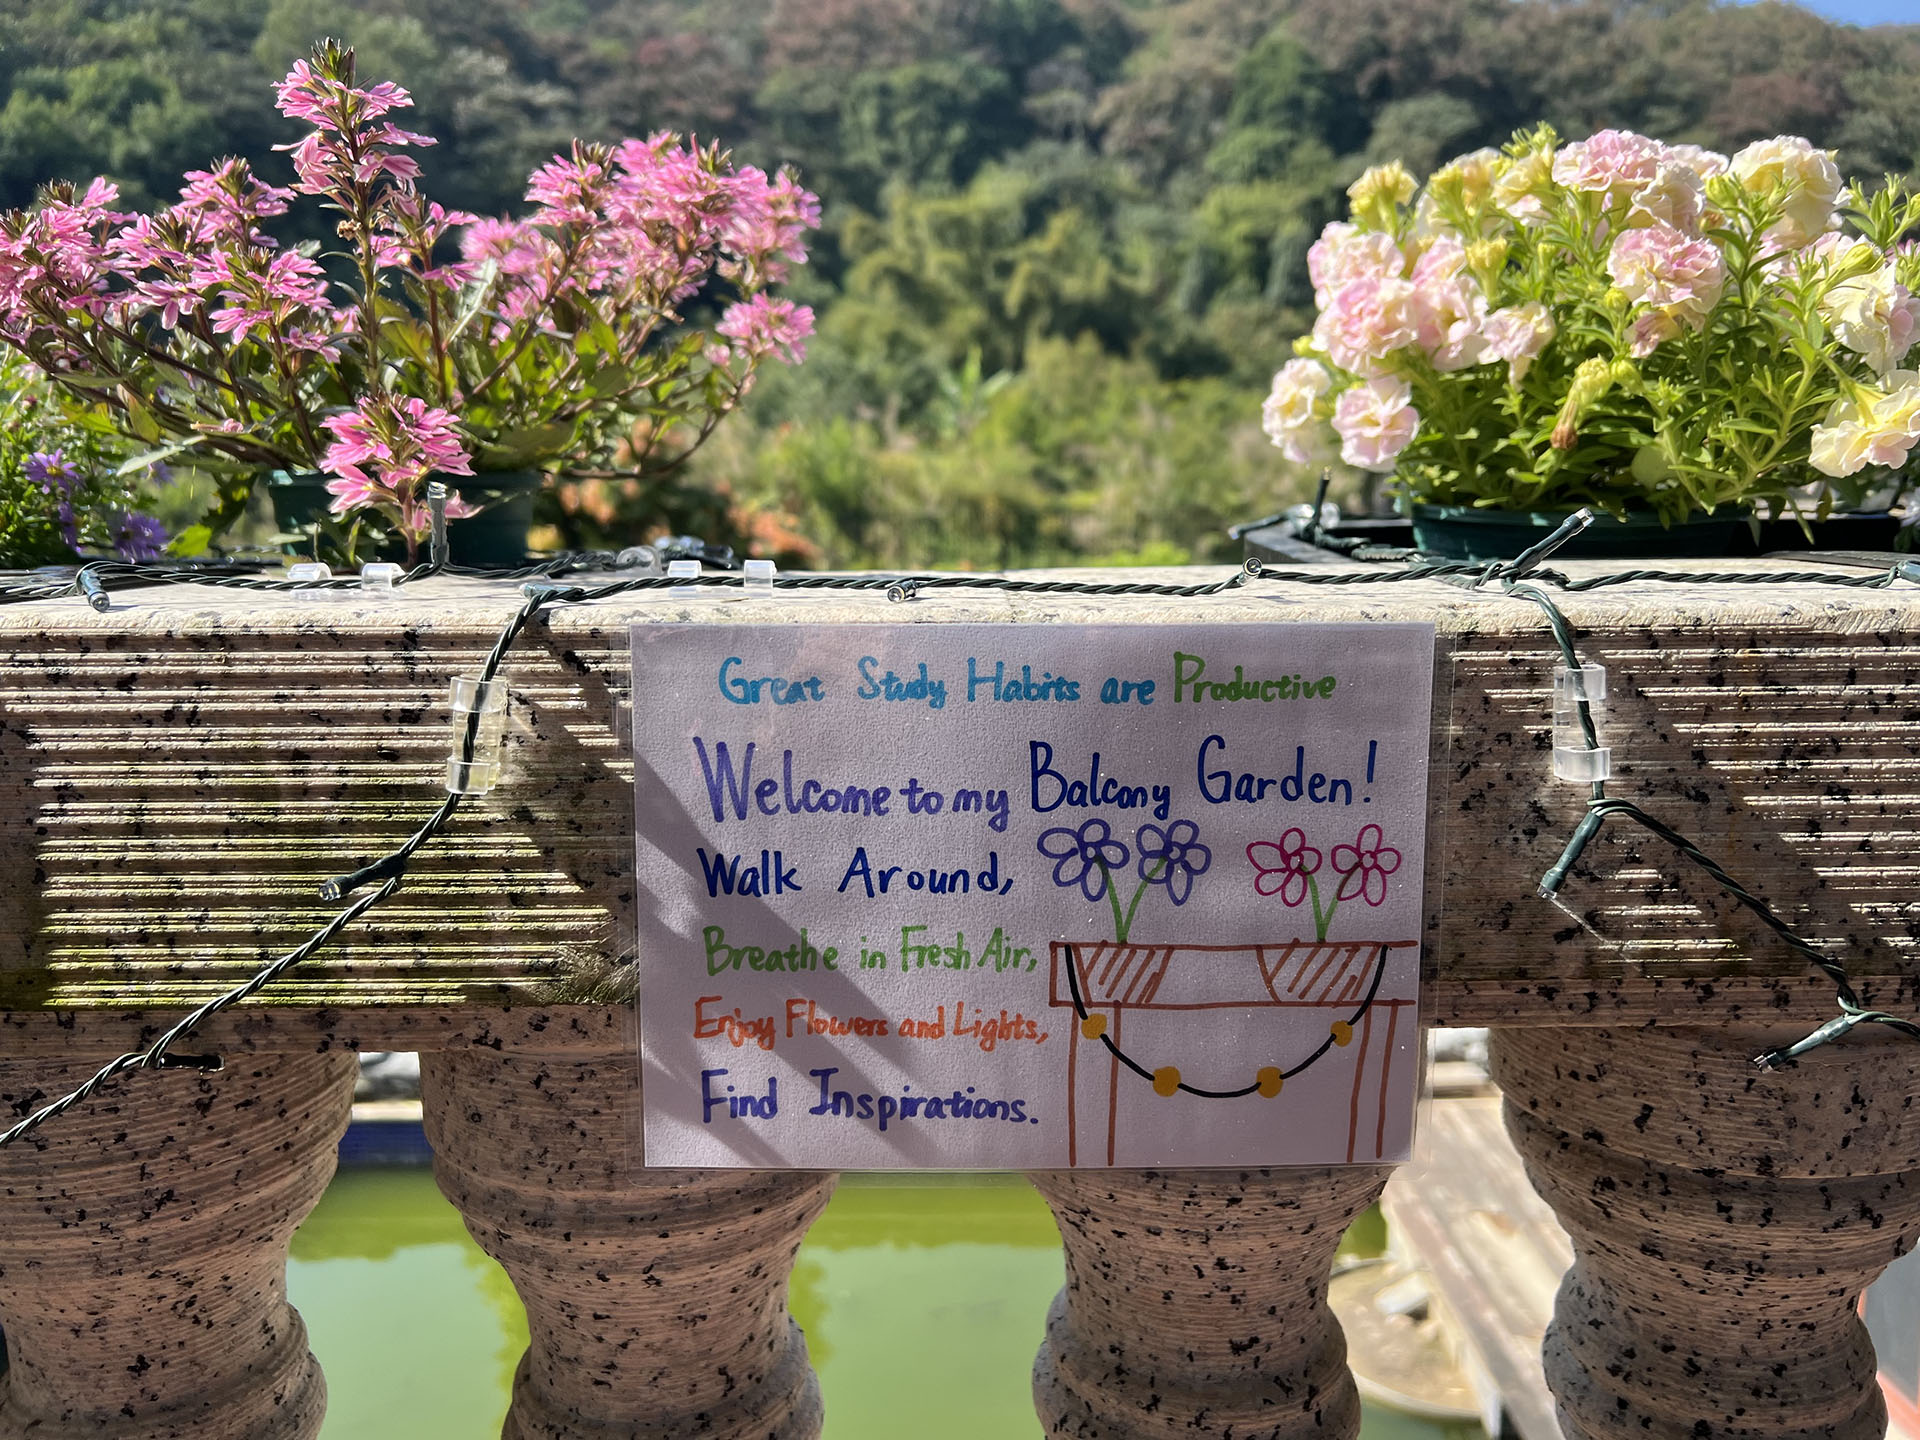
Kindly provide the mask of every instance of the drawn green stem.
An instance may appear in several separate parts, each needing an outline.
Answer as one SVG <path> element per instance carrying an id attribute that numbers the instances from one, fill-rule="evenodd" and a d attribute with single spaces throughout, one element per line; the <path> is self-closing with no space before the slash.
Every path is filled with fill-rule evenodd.
<path id="1" fill-rule="evenodd" d="M 1155 864 L 1136 889 L 1123 914 L 1117 888 L 1110 869 L 1104 860 L 1095 860 L 1106 881 L 1104 889 L 1113 912 L 1116 944 L 1125 945 L 1140 904 L 1149 885 L 1156 883 L 1171 861 L 1164 857 Z"/>
<path id="2" fill-rule="evenodd" d="M 1325 942 L 1332 920 L 1339 904 L 1337 890 L 1334 898 L 1328 902 L 1323 913 L 1316 877 L 1308 874 L 1307 878 L 1314 915 L 1317 941 Z"/>

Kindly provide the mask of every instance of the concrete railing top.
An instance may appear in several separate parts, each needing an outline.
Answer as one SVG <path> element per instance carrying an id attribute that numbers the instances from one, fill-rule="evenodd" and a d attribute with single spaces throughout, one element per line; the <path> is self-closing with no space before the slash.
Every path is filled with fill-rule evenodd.
<path id="1" fill-rule="evenodd" d="M 1475 594 L 1436 580 L 1334 585 L 1263 579 L 1193 599 L 935 590 L 902 605 L 877 592 L 782 592 L 770 600 L 649 593 L 549 609 L 515 645 L 504 669 L 514 700 L 505 780 L 420 856 L 400 893 L 210 1037 L 225 1044 L 325 1037 L 367 1048 L 432 1047 L 490 1029 L 509 1043 L 566 1043 L 570 1032 L 604 1037 L 631 995 L 635 905 L 632 774 L 624 737 L 628 627 L 637 623 L 1220 623 L 1432 622 L 1437 636 L 1424 951 L 1427 1015 L 1444 1023 L 1712 1023 L 1830 1015 L 1833 986 L 1643 830 L 1604 830 L 1553 905 L 1535 891 L 1584 809 L 1585 788 L 1553 778 L 1547 741 L 1557 650 L 1539 606 L 1488 587 Z M 446 681 L 474 669 L 522 598 L 508 583 L 436 578 L 382 602 L 351 592 L 329 599 L 195 586 L 118 591 L 104 614 L 74 599 L 0 608 L 0 973 L 0 1037 L 55 1046 L 77 1011 L 137 1034 L 236 983 L 331 915 L 318 884 L 404 838 L 437 803 L 448 744 Z M 1913 1009 L 1920 958 L 1920 584 L 1858 590 L 1789 580 L 1796 572 L 1867 577 L 1870 571 L 1769 561 L 1663 563 L 1671 571 L 1780 575 L 1773 584 L 1639 583 L 1554 596 L 1576 631 L 1581 659 L 1606 665 L 1613 793 L 1634 799 L 1698 843 L 1851 971 L 1874 1003 Z M 1045 572 L 1051 578 L 1208 583 L 1231 573 L 1219 567 L 1147 572 Z M 1575 579 L 1623 567 L 1570 561 L 1554 568 Z"/>

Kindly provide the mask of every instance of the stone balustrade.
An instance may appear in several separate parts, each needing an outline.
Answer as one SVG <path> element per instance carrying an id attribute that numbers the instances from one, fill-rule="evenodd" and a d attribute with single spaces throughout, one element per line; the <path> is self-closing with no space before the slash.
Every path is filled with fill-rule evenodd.
<path id="1" fill-rule="evenodd" d="M 1750 1057 L 1833 1014 L 1833 986 L 1643 830 L 1609 826 L 1551 904 L 1534 893 L 1585 803 L 1548 765 L 1550 639 L 1534 604 L 1425 582 L 1329 588 L 1261 580 L 1221 595 L 1183 600 L 962 592 L 891 605 L 875 593 L 740 600 L 651 596 L 555 610 L 529 628 L 504 670 L 514 701 L 505 781 L 422 854 L 400 893 L 251 1003 L 208 1021 L 188 1049 L 223 1055 L 225 1068 L 127 1076 L 0 1156 L 0 1319 L 12 1356 L 0 1389 L 0 1437 L 313 1437 L 326 1393 L 282 1280 L 289 1235 L 324 1187 L 350 1096 L 354 1049 L 418 1049 L 440 1185 L 526 1301 L 532 1337 L 503 1434 L 516 1437 L 818 1436 L 821 1402 L 784 1297 L 795 1250 L 832 1189 L 830 1174 L 644 1170 L 639 1161 L 632 937 L 646 896 L 634 884 L 632 771 L 623 736 L 630 691 L 625 634 L 632 623 L 1432 621 L 1438 631 L 1421 1003 L 1427 1023 L 1491 1025 L 1512 1134 L 1577 1247 L 1545 1358 L 1568 1436 L 1876 1437 L 1885 1423 L 1853 1297 L 1920 1232 L 1914 1095 L 1920 1050 L 1886 1032 L 1858 1033 L 1781 1073 L 1757 1073 Z M 0 1119 L 9 1123 L 256 969 L 332 914 L 317 883 L 402 840 L 440 798 L 448 677 L 474 668 L 519 600 L 509 585 L 444 579 L 385 603 L 181 589 L 123 592 L 108 613 L 51 601 L 0 612 Z M 1870 1004 L 1919 1012 L 1920 588 L 1633 585 L 1564 597 L 1584 659 L 1608 666 L 1612 787 L 1694 838 L 1804 933 L 1846 961 Z M 1333 1243 L 1388 1175 L 1366 1166 L 1318 1170 L 1072 1171 L 1035 1176 L 1066 1242 L 1067 1278 L 1034 1370 L 1036 1405 L 1049 1433 L 1087 1438 L 1353 1436 L 1359 1411 L 1324 1287 Z"/>

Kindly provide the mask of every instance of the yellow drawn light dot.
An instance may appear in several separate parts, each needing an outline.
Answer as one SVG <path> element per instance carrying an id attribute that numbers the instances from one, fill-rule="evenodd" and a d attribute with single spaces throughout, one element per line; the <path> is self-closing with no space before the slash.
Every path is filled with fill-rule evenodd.
<path id="1" fill-rule="evenodd" d="M 1164 1097 L 1170 1097 L 1178 1091 L 1181 1081 L 1180 1071 L 1175 1067 L 1167 1066 L 1155 1070 L 1153 1078 L 1153 1088 L 1156 1093 Z"/>
<path id="2" fill-rule="evenodd" d="M 1081 1023 L 1081 1032 L 1084 1037 L 1090 1040 L 1099 1039 L 1107 1030 L 1107 1018 L 1101 1014 L 1090 1014 Z"/>
<path id="3" fill-rule="evenodd" d="M 1337 1046 L 1346 1046 L 1352 1039 L 1352 1026 L 1348 1021 L 1335 1021 L 1331 1027 L 1332 1039 Z"/>
<path id="4" fill-rule="evenodd" d="M 1268 1066 L 1259 1070 L 1256 1075 L 1257 1093 L 1266 1098 L 1272 1098 L 1280 1095 L 1283 1085 L 1283 1077 L 1278 1067 Z"/>

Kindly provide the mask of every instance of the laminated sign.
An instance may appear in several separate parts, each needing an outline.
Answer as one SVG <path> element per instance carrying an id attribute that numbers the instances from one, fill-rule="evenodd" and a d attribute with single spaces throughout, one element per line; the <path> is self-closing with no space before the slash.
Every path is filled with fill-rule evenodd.
<path id="1" fill-rule="evenodd" d="M 1433 630 L 1421 625 L 914 625 L 644 625 L 633 636 L 645 1162 L 651 1165 L 828 1168 L 1031 1168 L 1375 1163 L 1408 1157 L 1418 1076 L 1418 990 Z"/>

